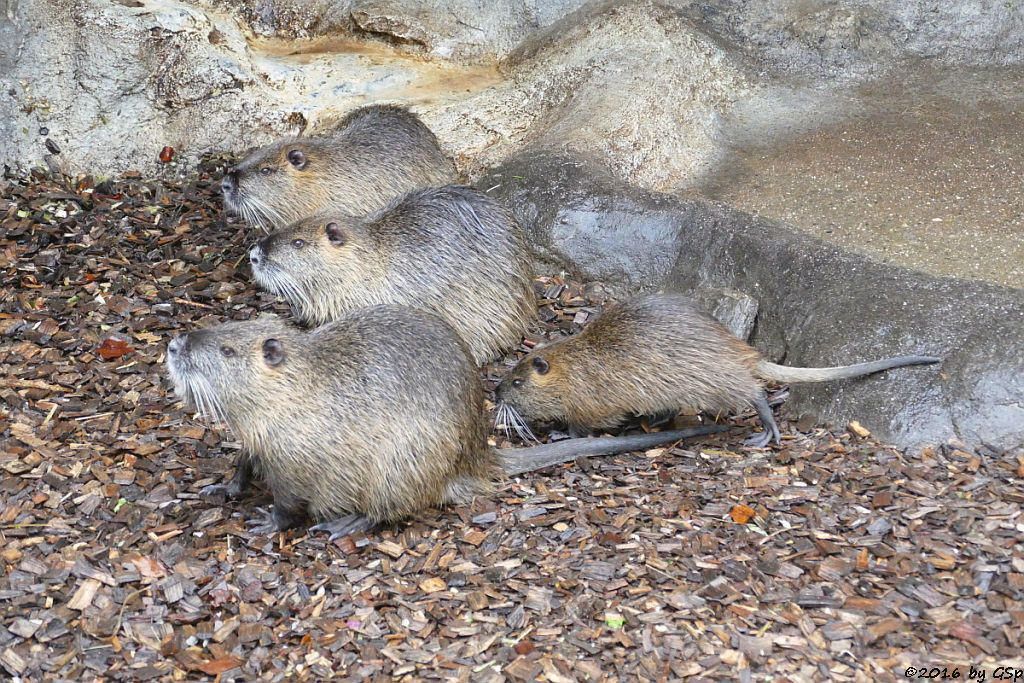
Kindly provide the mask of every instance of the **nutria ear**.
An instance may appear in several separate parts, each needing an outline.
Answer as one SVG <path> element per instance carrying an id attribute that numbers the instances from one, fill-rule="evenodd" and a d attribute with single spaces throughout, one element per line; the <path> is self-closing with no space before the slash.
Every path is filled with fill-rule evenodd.
<path id="1" fill-rule="evenodd" d="M 266 364 L 271 367 L 275 367 L 281 364 L 284 359 L 284 351 L 283 346 L 279 340 L 270 338 L 263 342 L 262 348 L 263 352 L 263 357 Z"/>
<path id="2" fill-rule="evenodd" d="M 549 371 L 550 367 L 548 362 L 539 356 L 532 359 L 532 365 L 535 370 L 538 374 L 543 375 Z"/>
<path id="3" fill-rule="evenodd" d="M 287 158 L 290 164 L 296 169 L 301 170 L 305 168 L 308 162 L 303 152 L 298 149 L 292 149 L 287 152 Z"/>
<path id="4" fill-rule="evenodd" d="M 343 229 L 335 222 L 330 222 L 325 225 L 325 232 L 331 244 L 337 246 L 344 246 L 347 241 L 347 238 Z"/>

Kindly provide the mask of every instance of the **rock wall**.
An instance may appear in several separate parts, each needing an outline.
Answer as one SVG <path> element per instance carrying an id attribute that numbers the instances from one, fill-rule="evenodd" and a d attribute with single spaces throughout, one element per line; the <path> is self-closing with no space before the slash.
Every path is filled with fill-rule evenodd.
<path id="1" fill-rule="evenodd" d="M 1019 3 L 1002 0 L 964 0 L 945 2 L 929 2 L 885 0 L 819 1 L 795 0 L 768 2 L 761 0 L 707 0 L 686 3 L 686 12 L 696 22 L 742 48 L 749 56 L 779 72 L 821 78 L 883 73 L 905 59 L 919 58 L 950 66 L 1000 66 L 1021 64 L 1024 59 L 1024 13 Z"/>
<path id="2" fill-rule="evenodd" d="M 179 2 L 134 2 L 44 0 L 34 3 L 8 2 L 4 33 L 9 38 L 0 57 L 0 111 L 0 150 L 6 164 L 42 164 L 50 154 L 52 164 L 69 173 L 117 174 L 131 169 L 154 175 L 168 170 L 158 160 L 163 146 L 173 146 L 190 168 L 204 152 L 231 149 L 253 129 L 260 128 L 277 135 L 289 131 L 287 110 L 277 110 L 253 99 L 258 83 L 244 55 L 245 40 L 235 21 Z"/>
<path id="3" fill-rule="evenodd" d="M 9 3 L 4 32 L 15 39 L 0 57 L 2 67 L 0 149 L 8 165 L 48 164 L 67 173 L 117 174 L 131 169 L 149 175 L 189 171 L 204 153 L 238 153 L 279 135 L 294 134 L 370 100 L 397 100 L 412 103 L 435 129 L 444 146 L 468 174 L 476 175 L 522 146 L 559 146 L 568 150 L 598 149 L 621 176 L 649 187 L 670 188 L 714 158 L 718 117 L 749 90 L 741 64 L 671 4 L 602 2 L 572 12 L 580 2 L 498 3 L 488 8 L 465 0 L 439 11 L 411 3 L 353 2 L 342 8 L 321 3 L 243 3 L 230 12 L 224 2 L 193 4 L 171 0 L 44 0 L 35 4 Z M 176 163 L 168 167 L 158 159 L 164 146 L 176 148 Z M 424 61 L 420 55 L 456 58 L 454 62 Z M 388 36 L 395 45 L 382 46 L 378 36 Z M 352 36 L 377 35 L 357 43 Z M 480 27 L 467 20 L 478 13 Z"/>
<path id="4" fill-rule="evenodd" d="M 436 127 L 446 149 L 471 176 L 526 147 L 599 154 L 620 177 L 654 190 L 675 188 L 708 166 L 721 153 L 720 121 L 737 102 L 746 102 L 780 74 L 818 85 L 890 69 L 911 56 L 939 63 L 1003 64 L 1024 62 L 1024 15 L 1019 4 L 980 0 L 935 5 L 922 0 L 839 3 L 828 0 L 789 0 L 781 4 L 743 0 L 682 1 L 470 0 L 436 3 L 401 0 L 240 0 L 0 0 L 0 158 L 9 166 L 49 165 L 69 173 L 117 174 L 130 170 L 152 175 L 190 171 L 203 153 L 236 153 L 280 135 L 297 133 L 368 101 L 395 100 L 413 104 Z M 175 162 L 163 165 L 157 156 L 164 145 L 176 148 Z"/>

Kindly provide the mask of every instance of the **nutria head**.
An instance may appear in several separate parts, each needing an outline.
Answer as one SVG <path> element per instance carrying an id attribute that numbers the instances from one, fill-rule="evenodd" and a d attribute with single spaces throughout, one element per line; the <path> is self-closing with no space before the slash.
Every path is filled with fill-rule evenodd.
<path id="1" fill-rule="evenodd" d="M 225 422 L 236 431 L 239 421 L 272 408 L 283 393 L 283 387 L 294 382 L 294 376 L 302 371 L 303 355 L 295 352 L 299 333 L 274 316 L 266 316 L 256 320 L 223 324 L 213 328 L 196 330 L 178 335 L 169 343 L 166 359 L 168 370 L 176 395 L 189 407 L 208 418 Z"/>
<path id="2" fill-rule="evenodd" d="M 522 359 L 503 379 L 495 389 L 496 400 L 501 405 L 506 406 L 528 423 L 566 419 L 569 407 L 565 403 L 566 390 L 571 382 L 571 377 L 567 376 L 567 366 L 559 359 L 558 343 L 535 350 Z"/>
<path id="3" fill-rule="evenodd" d="M 435 136 L 414 114 L 400 107 L 375 105 L 354 110 L 332 130 L 323 135 L 280 140 L 251 152 L 223 178 L 222 186 L 226 207 L 237 212 L 249 223 L 267 228 L 284 226 L 328 208 L 350 215 L 366 215 L 382 207 L 395 197 L 414 188 L 451 182 L 456 179 L 454 167 L 441 151 Z"/>
<path id="4" fill-rule="evenodd" d="M 319 214 L 299 221 L 260 240 L 250 251 L 250 260 L 254 277 L 259 285 L 285 298 L 299 318 L 311 324 L 318 325 L 328 322 L 351 308 L 377 303 L 369 290 L 382 278 L 381 253 L 372 236 L 360 219 L 335 214 Z"/>
<path id="5" fill-rule="evenodd" d="M 255 150 L 229 171 L 222 180 L 221 186 L 227 208 L 239 213 L 248 223 L 266 226 L 282 226 L 304 217 L 330 201 L 332 186 L 330 175 L 335 172 L 330 139 L 311 137 L 279 141 Z"/>

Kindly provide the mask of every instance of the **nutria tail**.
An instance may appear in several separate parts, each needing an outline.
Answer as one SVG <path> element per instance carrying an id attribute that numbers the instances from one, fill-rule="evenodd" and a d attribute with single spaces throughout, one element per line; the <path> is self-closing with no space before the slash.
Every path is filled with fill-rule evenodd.
<path id="1" fill-rule="evenodd" d="M 528 448 L 496 449 L 505 473 L 511 476 L 570 461 L 580 457 L 595 457 L 651 448 L 660 445 L 684 440 L 688 438 L 726 431 L 726 426 L 715 425 L 682 430 L 675 430 L 637 435 L 606 438 L 576 438 Z"/>
<path id="2" fill-rule="evenodd" d="M 898 367 L 920 364 L 929 364 L 941 362 L 942 358 L 926 356 L 901 356 L 887 359 L 844 366 L 821 368 L 801 368 L 784 366 L 760 360 L 757 366 L 757 375 L 761 378 L 781 383 L 818 382 L 859 377 Z"/>

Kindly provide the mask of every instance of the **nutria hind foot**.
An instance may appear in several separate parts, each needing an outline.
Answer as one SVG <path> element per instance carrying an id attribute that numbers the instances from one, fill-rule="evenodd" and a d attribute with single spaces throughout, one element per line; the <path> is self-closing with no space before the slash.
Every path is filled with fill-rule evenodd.
<path id="1" fill-rule="evenodd" d="M 339 517 L 335 519 L 319 523 L 310 527 L 309 531 L 326 531 L 330 533 L 328 541 L 333 541 L 346 536 L 360 532 L 370 530 L 377 525 L 372 521 L 362 515 L 356 514 L 352 514 Z"/>
<path id="2" fill-rule="evenodd" d="M 294 504 L 283 504 L 275 498 L 275 502 L 272 511 L 268 511 L 264 508 L 256 508 L 261 517 L 245 521 L 245 524 L 250 527 L 249 531 L 256 535 L 269 535 L 279 531 L 285 531 L 297 525 L 303 518 L 302 506 Z"/>
<path id="3" fill-rule="evenodd" d="M 781 435 L 777 425 L 765 394 L 763 390 L 759 390 L 758 395 L 752 403 L 763 426 L 762 431 L 754 434 L 749 437 L 744 441 L 744 445 L 756 448 L 765 448 L 773 439 L 777 445 L 781 442 Z"/>
<path id="4" fill-rule="evenodd" d="M 222 494 L 229 499 L 237 498 L 248 486 L 252 478 L 253 470 L 253 466 L 250 458 L 245 455 L 241 455 L 238 460 L 235 473 L 229 482 L 221 484 L 212 484 L 205 487 L 199 493 L 205 497 L 211 497 Z"/>

